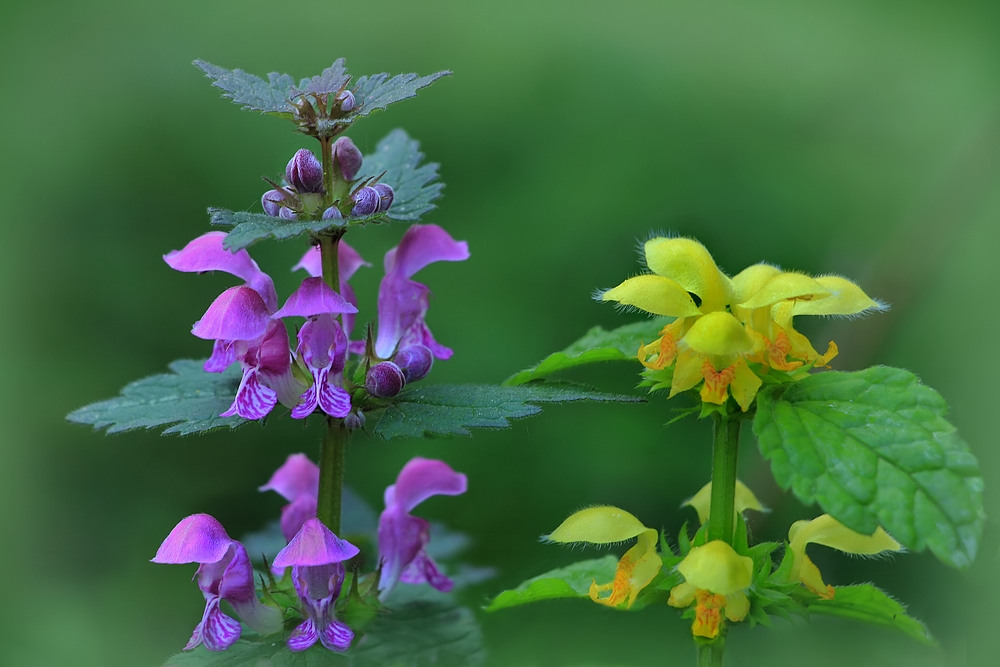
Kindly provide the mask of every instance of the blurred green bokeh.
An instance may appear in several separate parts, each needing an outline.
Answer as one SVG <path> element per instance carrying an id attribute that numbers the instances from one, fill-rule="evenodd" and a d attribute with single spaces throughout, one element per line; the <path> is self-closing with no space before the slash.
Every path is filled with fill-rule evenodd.
<path id="1" fill-rule="evenodd" d="M 894 307 L 890 313 L 858 322 L 814 322 L 810 334 L 839 342 L 841 370 L 883 362 L 913 369 L 953 405 L 952 417 L 983 463 L 988 516 L 1000 516 L 1000 463 L 989 415 L 998 398 L 996 290 L 1000 282 L 1000 14 L 995 3 L 754 2 L 755 6 L 660 2 L 463 3 L 213 2 L 139 3 L 99 0 L 87 3 L 22 3 L 8 9 L 0 31 L 5 241 L 0 248 L 5 311 L 4 436 L 1 475 L 4 583 L 0 663 L 11 665 L 156 665 L 184 644 L 203 604 L 186 570 L 147 563 L 178 519 L 197 510 L 214 514 L 237 536 L 277 514 L 281 499 L 255 491 L 291 451 L 316 452 L 318 430 L 276 420 L 265 427 L 184 440 L 136 432 L 110 438 L 63 421 L 67 411 L 115 394 L 127 382 L 162 370 L 174 358 L 205 356 L 207 348 L 187 331 L 228 278 L 174 274 L 159 258 L 207 229 L 206 206 L 250 209 L 304 139 L 279 120 L 239 111 L 189 63 L 196 58 L 261 74 L 274 70 L 309 76 L 343 55 L 352 73 L 454 70 L 456 75 L 357 125 L 350 135 L 365 151 L 393 127 L 404 126 L 441 167 L 447 187 L 439 209 L 427 218 L 470 242 L 472 261 L 431 267 L 420 276 L 435 291 L 429 323 L 457 355 L 434 370 L 437 381 L 498 381 L 574 339 L 594 323 L 611 327 L 637 318 L 590 301 L 591 292 L 637 272 L 635 242 L 657 229 L 699 237 L 729 273 L 762 259 L 814 273 L 842 272 Z M 664 429 L 670 406 L 656 398 L 641 406 L 562 406 L 503 431 L 453 441 L 355 442 L 349 455 L 348 482 L 375 506 L 403 462 L 415 454 L 440 457 L 470 476 L 467 497 L 431 499 L 424 514 L 472 535 L 471 562 L 498 568 L 498 577 L 468 593 L 470 603 L 581 554 L 535 542 L 573 510 L 595 502 L 623 505 L 649 524 L 673 531 L 689 516 L 677 506 L 708 479 L 708 424 L 687 422 Z M 902 601 L 943 641 L 940 651 L 846 622 L 778 623 L 772 632 L 735 627 L 728 644 L 727 665 L 976 664 L 1000 649 L 993 623 L 1000 560 L 995 524 L 990 523 L 977 565 L 970 572 L 951 571 L 926 554 L 857 562 L 818 548 L 814 558 L 832 583 L 873 580 Z M 625 615 L 584 603 L 543 605 L 482 617 L 494 665 L 691 664 L 694 656 L 686 624 L 667 608 Z M 740 474 L 775 511 L 751 521 L 756 539 L 779 539 L 793 520 L 816 514 L 780 492 L 747 436 Z M 304 249 L 294 244 L 261 244 L 252 253 L 287 295 L 297 278 L 285 271 Z M 575 376 L 608 389 L 631 391 L 638 368 L 619 364 Z M 349 241 L 376 264 L 402 231 L 397 227 L 356 234 Z M 354 280 L 362 302 L 375 303 L 377 267 Z"/>

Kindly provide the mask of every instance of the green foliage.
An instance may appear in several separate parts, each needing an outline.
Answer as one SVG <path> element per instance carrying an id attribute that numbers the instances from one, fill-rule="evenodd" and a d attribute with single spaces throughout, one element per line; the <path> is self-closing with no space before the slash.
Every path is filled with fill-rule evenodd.
<path id="1" fill-rule="evenodd" d="M 468 435 L 471 428 L 504 428 L 510 425 L 509 420 L 534 415 L 541 411 L 538 403 L 581 401 L 634 401 L 639 400 L 627 396 L 593 391 L 575 386 L 556 384 L 537 384 L 512 387 L 489 385 L 433 385 L 406 389 L 378 416 L 373 434 L 384 439 L 396 437 L 424 437 L 428 435 Z"/>
<path id="2" fill-rule="evenodd" d="M 907 371 L 888 367 L 874 367 L 855 373 L 824 372 L 793 384 L 760 392 L 754 426 L 763 456 L 769 460 L 777 482 L 805 503 L 818 502 L 824 510 L 853 530 L 870 535 L 880 524 L 906 547 L 918 551 L 927 547 L 943 562 L 960 567 L 968 566 L 974 558 L 982 531 L 982 482 L 977 461 L 945 416 L 947 407 L 941 396 Z"/>
<path id="3" fill-rule="evenodd" d="M 259 240 L 268 239 L 282 240 L 304 235 L 312 235 L 336 226 L 343 226 L 343 221 L 336 221 L 337 225 L 328 220 L 289 221 L 278 217 L 260 213 L 238 212 L 217 208 L 208 208 L 211 225 L 232 226 L 223 242 L 224 247 L 233 252 L 247 247 Z M 375 222 L 371 219 L 385 220 L 384 213 L 357 219 L 358 221 Z"/>
<path id="4" fill-rule="evenodd" d="M 415 96 L 418 89 L 428 86 L 440 77 L 451 75 L 451 71 L 441 71 L 433 74 L 421 77 L 413 73 L 396 75 L 391 78 L 385 73 L 360 77 L 353 92 L 358 103 L 358 108 L 353 116 L 358 117 L 367 115 L 375 110 L 384 109 L 390 104 Z"/>
<path id="5" fill-rule="evenodd" d="M 836 587 L 834 597 L 828 600 L 816 597 L 809 602 L 807 608 L 810 613 L 825 614 L 851 618 L 877 625 L 893 628 L 921 642 L 932 645 L 936 643 L 923 623 L 907 614 L 905 607 L 876 587 L 868 584 L 850 586 Z"/>
<path id="6" fill-rule="evenodd" d="M 223 95 L 246 110 L 254 110 L 267 113 L 291 113 L 294 109 L 289 102 L 294 95 L 295 83 L 290 75 L 273 72 L 268 74 L 267 80 L 239 69 L 228 70 L 204 61 L 197 60 L 193 63 L 213 80 L 213 84 L 223 90 Z"/>
<path id="7" fill-rule="evenodd" d="M 333 653 L 318 644 L 301 653 L 293 653 L 286 646 L 288 631 L 276 636 L 242 638 L 224 652 L 210 652 L 202 646 L 176 655 L 167 660 L 164 667 L 243 667 L 247 665 L 266 665 L 270 667 L 322 667 L 340 665 L 355 667 L 412 666 L 450 664 L 475 665 L 484 663 L 483 636 L 471 610 L 458 606 L 453 596 L 439 593 L 428 586 L 401 586 L 387 601 L 388 610 L 375 615 L 374 620 L 364 630 L 364 637 L 357 636 L 351 648 L 344 654 Z"/>
<path id="8" fill-rule="evenodd" d="M 650 342 L 656 339 L 664 325 L 669 322 L 669 318 L 656 318 L 622 326 L 609 331 L 597 326 L 590 329 L 580 338 L 562 350 L 551 354 L 536 365 L 521 371 L 505 381 L 506 385 L 515 386 L 547 377 L 559 371 L 578 366 L 605 361 L 635 361 L 640 341 Z"/>
<path id="9" fill-rule="evenodd" d="M 164 434 L 188 435 L 225 427 L 233 429 L 247 421 L 237 417 L 224 418 L 217 416 L 229 408 L 236 393 L 240 378 L 240 370 L 233 368 L 221 373 L 207 373 L 202 369 L 203 361 L 179 360 L 170 364 L 171 373 L 154 375 L 131 383 L 124 388 L 118 397 L 79 408 L 66 417 L 74 423 L 90 424 L 99 429 L 106 428 L 109 434 L 140 428 L 148 429 L 169 425 Z"/>
<path id="10" fill-rule="evenodd" d="M 542 600 L 564 598 L 589 598 L 589 590 L 593 581 L 604 582 L 611 581 L 617 568 L 618 558 L 612 555 L 608 555 L 601 558 L 581 561 L 565 567 L 555 569 L 527 580 L 514 589 L 504 591 L 498 595 L 485 607 L 486 611 L 495 611 Z"/>

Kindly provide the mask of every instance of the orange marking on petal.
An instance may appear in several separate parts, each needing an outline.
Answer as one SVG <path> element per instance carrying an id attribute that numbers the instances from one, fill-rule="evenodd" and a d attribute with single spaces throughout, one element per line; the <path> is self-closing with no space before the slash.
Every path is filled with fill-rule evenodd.
<path id="1" fill-rule="evenodd" d="M 696 600 L 695 619 L 692 625 L 692 635 L 711 639 L 718 636 L 721 623 L 722 610 L 725 606 L 726 599 L 723 595 L 713 594 L 708 591 L 700 589 L 696 592 Z"/>
<path id="2" fill-rule="evenodd" d="M 640 343 L 640 347 L 637 356 L 640 362 L 647 368 L 654 370 L 661 370 L 674 362 L 677 353 L 676 344 L 673 338 L 670 334 L 663 334 L 661 338 L 648 345 Z M 648 356 L 657 355 L 653 361 L 648 361 Z"/>
<path id="3" fill-rule="evenodd" d="M 784 330 L 779 332 L 774 342 L 768 342 L 768 363 L 773 369 L 784 371 L 791 371 L 797 369 L 802 365 L 802 361 L 788 361 L 787 357 L 791 349 L 791 342 Z"/>
<path id="4" fill-rule="evenodd" d="M 702 367 L 702 374 L 705 380 L 705 384 L 701 392 L 702 401 L 721 405 L 725 403 L 729 386 L 732 382 L 735 376 L 735 364 L 727 367 L 717 372 L 711 363 L 706 360 Z"/>

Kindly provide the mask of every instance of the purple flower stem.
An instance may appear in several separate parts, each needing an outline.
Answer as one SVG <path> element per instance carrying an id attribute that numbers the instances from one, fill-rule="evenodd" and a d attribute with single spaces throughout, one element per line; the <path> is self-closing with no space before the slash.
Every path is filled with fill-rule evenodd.
<path id="1" fill-rule="evenodd" d="M 317 511 L 317 516 L 333 533 L 338 534 L 340 529 L 342 493 L 347 445 L 351 432 L 346 428 L 342 419 L 326 417 L 327 427 L 322 444 L 319 463 L 320 471 Z"/>

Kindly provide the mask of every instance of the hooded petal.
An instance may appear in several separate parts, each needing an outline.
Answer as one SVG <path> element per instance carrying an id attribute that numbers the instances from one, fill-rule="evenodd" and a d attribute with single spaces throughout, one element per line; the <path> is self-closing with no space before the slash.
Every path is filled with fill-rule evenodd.
<path id="1" fill-rule="evenodd" d="M 193 563 L 214 563 L 222 560 L 228 552 L 234 541 L 230 538 L 221 524 L 213 517 L 207 514 L 199 513 L 184 518 L 177 524 L 162 543 L 152 561 L 156 563 L 174 564 Z"/>
<path id="2" fill-rule="evenodd" d="M 206 233 L 189 242 L 183 249 L 172 251 L 163 256 L 164 261 L 173 269 L 184 272 L 223 271 L 242 279 L 252 288 L 259 293 L 272 310 L 276 308 L 277 298 L 272 278 L 260 270 L 244 248 L 233 253 L 222 246 L 227 233 L 215 231 Z"/>
<path id="3" fill-rule="evenodd" d="M 276 567 L 303 566 L 317 566 L 343 562 L 359 554 L 358 547 L 338 537 L 317 518 L 313 518 L 306 521 L 290 542 L 275 557 L 272 564 Z"/>
<path id="4" fill-rule="evenodd" d="M 782 301 L 797 300 L 809 301 L 820 300 L 830 295 L 830 291 L 813 278 L 804 274 L 793 272 L 781 272 L 773 275 L 751 294 L 747 300 L 738 304 L 740 308 L 753 309 L 766 307 Z"/>
<path id="5" fill-rule="evenodd" d="M 753 562 L 751 558 L 738 555 L 731 546 L 720 540 L 713 540 L 699 547 L 693 547 L 677 567 L 678 571 L 685 577 L 685 581 L 700 589 L 726 596 L 748 588 L 752 582 Z"/>
<path id="6" fill-rule="evenodd" d="M 761 263 L 748 267 L 732 278 L 734 293 L 733 298 L 734 304 L 738 305 L 743 303 L 760 290 L 766 282 L 783 271 L 779 268 L 765 263 Z"/>
<path id="7" fill-rule="evenodd" d="M 657 274 L 674 280 L 686 291 L 696 295 L 701 299 L 700 310 L 705 313 L 724 309 L 731 302 L 733 289 L 730 281 L 718 268 L 707 249 L 700 243 L 691 239 L 656 237 L 644 243 L 644 252 L 646 263 L 650 270 Z"/>
<path id="8" fill-rule="evenodd" d="M 688 291 L 678 283 L 670 278 L 657 275 L 641 275 L 626 280 L 617 286 L 601 293 L 599 298 L 603 301 L 614 301 L 628 306 L 632 306 L 653 314 L 676 317 L 698 316 L 702 314 Z"/>
<path id="9" fill-rule="evenodd" d="M 192 328 L 192 333 L 199 338 L 210 340 L 253 340 L 263 336 L 271 319 L 271 311 L 257 291 L 247 286 L 231 287 L 216 298 L 202 317 Z"/>
<path id="10" fill-rule="evenodd" d="M 311 277 L 304 280 L 298 289 L 290 295 L 283 307 L 272 315 L 276 318 L 281 318 L 293 316 L 309 317 L 324 314 L 358 313 L 358 309 L 326 284 L 322 278 L 316 277 Z"/>
<path id="11" fill-rule="evenodd" d="M 820 276 L 815 279 L 817 283 L 821 285 L 831 293 L 828 297 L 813 301 L 797 301 L 792 310 L 792 315 L 851 315 L 858 314 L 871 310 L 887 310 L 885 305 L 872 299 L 856 284 L 839 276 Z"/>
<path id="12" fill-rule="evenodd" d="M 278 468 L 265 485 L 258 487 L 260 491 L 275 491 L 287 500 L 291 502 L 301 497 L 314 497 L 318 494 L 320 472 L 318 465 L 313 462 L 303 453 L 289 455 L 284 463 Z"/>
<path id="13" fill-rule="evenodd" d="M 403 236 L 398 247 L 388 252 L 385 258 L 385 271 L 401 278 L 407 279 L 429 264 L 439 261 L 462 261 L 469 258 L 467 242 L 456 241 L 442 228 L 436 225 L 412 225 Z"/>
<path id="14" fill-rule="evenodd" d="M 700 354 L 727 357 L 744 354 L 753 348 L 753 340 L 736 318 L 727 312 L 721 311 L 709 313 L 697 319 L 681 340 L 680 344 L 689 348 Z"/>
<path id="15" fill-rule="evenodd" d="M 613 506 L 596 506 L 581 510 L 571 515 L 551 533 L 544 537 L 545 540 L 558 543 L 574 543 L 585 542 L 595 544 L 609 544 L 621 542 L 637 536 L 648 530 L 635 516 L 624 510 Z"/>
<path id="16" fill-rule="evenodd" d="M 387 489 L 386 504 L 399 507 L 405 512 L 409 512 L 426 499 L 435 495 L 459 495 L 467 491 L 467 479 L 464 474 L 455 472 L 452 468 L 442 461 L 415 457 L 406 463 L 399 473 L 395 484 Z"/>
<path id="17" fill-rule="evenodd" d="M 710 510 L 712 481 L 705 485 L 692 497 L 683 502 L 682 506 L 690 506 L 696 510 L 700 524 L 706 524 Z M 754 494 L 745 484 L 737 480 L 735 486 L 735 511 L 740 514 L 746 510 L 766 511 Z"/>

